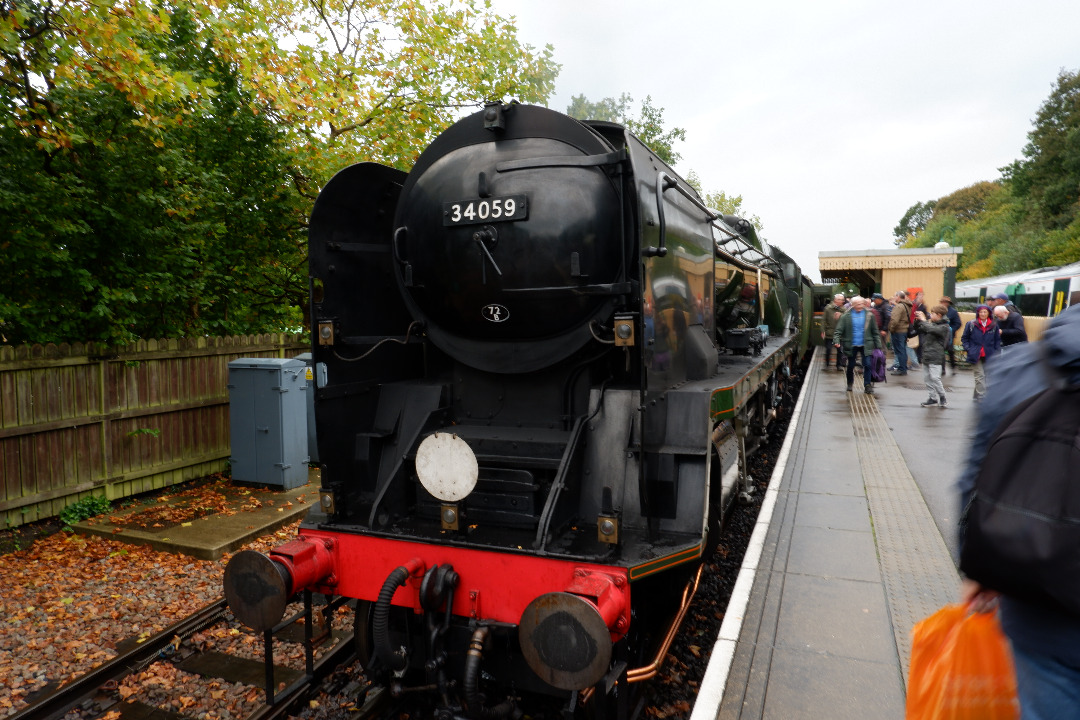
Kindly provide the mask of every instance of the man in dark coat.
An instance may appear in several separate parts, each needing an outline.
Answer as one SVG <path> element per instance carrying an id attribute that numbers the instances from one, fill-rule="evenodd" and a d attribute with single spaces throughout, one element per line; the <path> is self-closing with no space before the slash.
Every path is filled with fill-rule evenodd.
<path id="1" fill-rule="evenodd" d="M 1001 331 L 1002 346 L 1005 347 L 1028 341 L 1023 318 L 1014 304 L 1010 302 L 1008 296 L 1003 293 L 997 293 L 988 303 L 991 307 Z M 997 307 L 1002 307 L 1008 313 L 1003 317 Z"/>
<path id="2" fill-rule="evenodd" d="M 881 293 L 873 293 L 871 300 L 871 311 L 875 314 L 875 319 L 878 325 L 879 331 L 886 346 L 889 346 L 891 341 L 888 335 L 888 326 L 891 319 L 891 314 L 893 307 L 891 303 L 885 299 Z"/>
<path id="3" fill-rule="evenodd" d="M 946 317 L 951 329 L 951 333 L 946 344 L 946 353 L 949 361 L 949 365 L 955 374 L 957 366 L 955 355 L 955 343 L 956 333 L 962 328 L 963 324 L 958 313 L 953 306 L 950 296 L 944 296 L 940 298 L 939 303 L 946 308 L 947 312 Z M 944 376 L 944 363 L 942 366 Z"/>

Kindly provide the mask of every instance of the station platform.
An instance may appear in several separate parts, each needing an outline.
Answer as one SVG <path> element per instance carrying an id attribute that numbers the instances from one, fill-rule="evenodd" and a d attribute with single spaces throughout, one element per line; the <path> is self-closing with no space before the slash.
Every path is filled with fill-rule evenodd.
<path id="1" fill-rule="evenodd" d="M 320 482 L 319 469 L 311 468 L 306 485 L 287 490 L 280 487 L 251 485 L 221 480 L 196 492 L 190 489 L 191 483 L 184 483 L 146 497 L 122 501 L 118 510 L 71 525 L 78 534 L 98 535 L 131 544 L 149 545 L 158 551 L 188 555 L 203 560 L 214 560 L 303 517 L 311 506 L 318 502 Z"/>
<path id="2" fill-rule="evenodd" d="M 974 426 L 973 373 L 965 367 L 944 377 L 949 407 L 920 407 L 927 396 L 921 368 L 875 385 L 876 395 L 865 395 L 858 375 L 853 393 L 847 393 L 845 373 L 823 368 L 823 351 L 818 348 L 803 386 L 790 433 L 782 449 L 692 715 L 692 720 L 750 718 L 903 718 L 912 625 L 959 597 L 955 528 L 960 506 L 954 488 Z"/>

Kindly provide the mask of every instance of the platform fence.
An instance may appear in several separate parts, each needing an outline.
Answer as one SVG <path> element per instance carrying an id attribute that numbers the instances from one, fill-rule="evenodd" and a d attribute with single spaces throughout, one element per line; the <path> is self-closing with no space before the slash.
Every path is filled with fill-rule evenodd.
<path id="1" fill-rule="evenodd" d="M 260 335 L 166 340 L 146 340 L 118 349 L 85 344 L 0 346 L 0 530 L 59 515 L 63 508 L 90 495 L 103 495 L 112 501 L 225 470 L 230 455 L 228 372 L 229 361 L 250 357 L 292 357 L 310 349 L 305 335 L 265 334 Z"/>

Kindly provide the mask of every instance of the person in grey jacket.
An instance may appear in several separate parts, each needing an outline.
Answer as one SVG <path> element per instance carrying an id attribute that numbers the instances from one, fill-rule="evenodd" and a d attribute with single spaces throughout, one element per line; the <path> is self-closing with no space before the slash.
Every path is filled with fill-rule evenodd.
<path id="1" fill-rule="evenodd" d="M 924 381 L 929 394 L 928 399 L 921 403 L 922 407 L 938 406 L 942 408 L 947 406 L 945 390 L 941 379 L 946 355 L 945 347 L 952 333 L 947 317 L 947 309 L 942 305 L 937 305 L 930 309 L 930 319 L 921 311 L 916 311 L 915 325 L 923 344 L 923 355 Z"/>

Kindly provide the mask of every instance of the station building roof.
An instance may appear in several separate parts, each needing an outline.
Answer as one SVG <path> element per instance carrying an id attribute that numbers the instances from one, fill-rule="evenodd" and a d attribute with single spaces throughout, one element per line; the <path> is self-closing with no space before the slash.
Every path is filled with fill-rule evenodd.
<path id="1" fill-rule="evenodd" d="M 823 284 L 846 282 L 856 283 L 864 293 L 880 292 L 888 296 L 897 290 L 918 287 L 924 290 L 926 297 L 936 298 L 953 291 L 959 255 L 963 253 L 963 247 L 950 247 L 819 251 L 819 269 Z"/>

